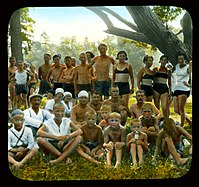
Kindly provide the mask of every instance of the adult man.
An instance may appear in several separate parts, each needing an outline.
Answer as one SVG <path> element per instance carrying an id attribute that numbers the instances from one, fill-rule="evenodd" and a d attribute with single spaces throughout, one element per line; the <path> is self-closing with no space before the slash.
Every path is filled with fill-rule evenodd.
<path id="1" fill-rule="evenodd" d="M 53 88 L 54 92 L 57 88 L 62 88 L 63 86 L 62 82 L 61 84 L 60 81 L 60 77 L 64 68 L 65 67 L 61 65 L 59 61 L 61 59 L 60 55 L 55 55 L 53 56 L 53 60 L 54 64 L 53 67 L 51 67 L 48 73 L 46 78 L 48 82 L 50 85 L 53 84 Z"/>
<path id="2" fill-rule="evenodd" d="M 108 99 L 109 97 L 109 89 L 111 86 L 111 79 L 109 74 L 110 70 L 110 66 L 111 64 L 113 65 L 116 63 L 114 59 L 106 54 L 107 50 L 107 45 L 101 43 L 98 47 L 100 54 L 99 56 L 94 57 L 91 63 L 91 64 L 95 64 L 95 76 L 96 76 L 94 84 L 94 90 L 101 93 L 101 95 L 104 95 L 104 99 Z"/>
<path id="3" fill-rule="evenodd" d="M 43 97 L 42 95 L 38 94 L 34 94 L 29 96 L 30 105 L 31 105 L 29 109 L 24 110 L 24 116 L 25 120 L 24 124 L 32 129 L 33 135 L 35 138 L 37 131 L 43 122 L 53 117 L 53 115 L 48 111 L 40 108 L 41 101 Z"/>
<path id="4" fill-rule="evenodd" d="M 85 115 L 87 111 L 94 111 L 95 113 L 95 110 L 91 107 L 88 105 L 89 97 L 88 92 L 84 91 L 86 90 L 81 90 L 83 91 L 80 91 L 78 95 L 79 103 L 76 105 L 72 107 L 71 112 L 71 121 L 75 124 L 80 127 L 84 124 L 85 120 Z"/>
<path id="5" fill-rule="evenodd" d="M 75 99 L 75 95 L 74 80 L 74 74 L 75 76 L 74 72 L 75 68 L 76 67 L 72 66 L 72 58 L 69 56 L 65 56 L 64 60 L 66 67 L 62 72 L 62 73 L 59 80 L 61 84 L 62 83 L 63 83 L 63 87 L 64 91 L 67 91 L 71 93 L 73 98 L 74 99 Z"/>
<path id="6" fill-rule="evenodd" d="M 137 102 L 130 105 L 130 110 L 132 118 L 132 119 L 135 118 L 139 118 L 142 114 L 141 108 L 144 103 L 144 91 L 142 90 L 137 90 L 135 94 L 136 94 L 136 100 Z M 157 109 L 153 103 L 151 102 L 153 109 L 153 113 L 154 111 L 155 116 L 157 119 L 161 119 L 163 117 L 161 112 Z"/>
<path id="7" fill-rule="evenodd" d="M 44 59 L 45 63 L 40 66 L 38 70 L 38 77 L 40 80 L 40 86 L 39 91 L 38 93 L 42 95 L 46 93 L 46 91 L 50 90 L 51 88 L 46 78 L 49 71 L 51 67 L 50 60 L 51 59 L 51 55 L 49 53 L 45 53 L 44 55 Z"/>

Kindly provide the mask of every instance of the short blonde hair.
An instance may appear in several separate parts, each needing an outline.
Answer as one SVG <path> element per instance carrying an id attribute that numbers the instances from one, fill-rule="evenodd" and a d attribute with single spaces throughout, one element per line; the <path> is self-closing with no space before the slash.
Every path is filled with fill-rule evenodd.
<path id="1" fill-rule="evenodd" d="M 108 117 L 108 119 L 112 118 L 116 118 L 121 119 L 121 115 L 117 112 L 111 112 Z"/>
<path id="2" fill-rule="evenodd" d="M 110 105 L 102 105 L 100 109 L 100 111 L 107 111 L 111 112 L 112 110 Z"/>

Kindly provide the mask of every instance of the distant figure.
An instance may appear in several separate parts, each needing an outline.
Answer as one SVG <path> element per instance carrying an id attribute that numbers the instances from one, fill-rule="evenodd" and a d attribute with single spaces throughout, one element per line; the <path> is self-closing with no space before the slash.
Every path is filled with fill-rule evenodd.
<path id="1" fill-rule="evenodd" d="M 137 79 L 137 83 L 138 89 L 144 90 L 145 98 L 146 101 L 152 101 L 153 95 L 153 90 L 152 86 L 153 82 L 153 71 L 150 69 L 153 64 L 153 60 L 154 60 L 152 56 L 150 56 L 146 55 L 143 60 L 143 62 L 145 65 L 145 67 L 141 67 L 139 71 L 138 72 Z"/>
<path id="2" fill-rule="evenodd" d="M 47 79 L 47 75 L 51 67 L 50 61 L 51 57 L 52 56 L 48 53 L 45 53 L 44 56 L 44 64 L 41 65 L 38 69 L 38 77 L 40 81 L 39 93 L 38 91 L 38 93 L 42 95 L 46 93 L 47 91 L 51 89 L 51 87 L 48 82 Z"/>
<path id="3" fill-rule="evenodd" d="M 106 54 L 107 50 L 107 45 L 102 43 L 98 46 L 98 50 L 100 53 L 100 55 L 93 58 L 91 64 L 95 64 L 95 75 L 96 77 L 94 81 L 94 90 L 101 93 L 102 96 L 104 96 L 103 100 L 104 99 L 108 99 L 109 97 L 109 89 L 111 86 L 110 70 L 110 66 L 111 64 L 113 65 L 116 63 L 114 59 Z"/>

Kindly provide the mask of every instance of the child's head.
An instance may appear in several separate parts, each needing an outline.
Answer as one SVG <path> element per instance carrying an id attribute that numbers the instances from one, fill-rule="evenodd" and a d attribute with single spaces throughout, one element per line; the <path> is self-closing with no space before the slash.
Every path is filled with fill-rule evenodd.
<path id="1" fill-rule="evenodd" d="M 24 114 L 22 110 L 18 109 L 17 109 L 13 111 L 10 116 L 11 123 L 13 124 L 15 129 L 18 131 L 20 131 L 23 125 L 24 119 L 25 121 L 24 116 Z"/>
<path id="2" fill-rule="evenodd" d="M 90 127 L 92 127 L 96 124 L 97 116 L 96 112 L 92 111 L 87 111 L 85 115 L 86 124 Z"/>
<path id="3" fill-rule="evenodd" d="M 102 105 L 100 109 L 100 113 L 102 118 L 104 119 L 108 119 L 109 114 L 111 113 L 111 106 L 109 105 Z"/>
<path id="4" fill-rule="evenodd" d="M 115 112 L 111 112 L 108 117 L 108 121 L 111 128 L 115 130 L 117 130 L 119 127 L 121 123 L 121 115 L 119 113 Z"/>
<path id="5" fill-rule="evenodd" d="M 131 130 L 134 131 L 140 131 L 142 127 L 142 124 L 140 119 L 135 118 L 130 122 Z"/>
<path id="6" fill-rule="evenodd" d="M 64 101 L 65 103 L 66 101 L 66 103 L 70 101 L 71 101 L 72 97 L 72 94 L 69 92 L 64 92 L 64 99 L 63 97 Z"/>
<path id="7" fill-rule="evenodd" d="M 176 128 L 176 124 L 174 120 L 171 118 L 165 118 L 165 121 L 164 119 L 162 126 L 163 124 L 163 130 L 166 131 L 167 134 L 171 136 L 175 135 Z"/>
<path id="8" fill-rule="evenodd" d="M 145 119 L 147 119 L 151 117 L 153 113 L 153 108 L 151 103 L 149 102 L 145 102 L 142 106 L 141 108 L 142 114 Z"/>
<path id="9" fill-rule="evenodd" d="M 54 104 L 53 107 L 53 114 L 55 115 L 55 119 L 59 120 L 63 118 L 65 113 L 65 108 L 63 104 L 64 103 L 58 102 Z"/>

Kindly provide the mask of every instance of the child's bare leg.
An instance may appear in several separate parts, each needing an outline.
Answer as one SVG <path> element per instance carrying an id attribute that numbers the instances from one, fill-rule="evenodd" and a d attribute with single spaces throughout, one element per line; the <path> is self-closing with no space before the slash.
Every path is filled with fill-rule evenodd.
<path id="1" fill-rule="evenodd" d="M 54 146 L 43 138 L 42 137 L 38 137 L 37 139 L 39 147 L 40 147 L 45 154 L 52 154 L 57 157 L 59 157 L 61 154 L 61 152 L 57 150 Z"/>
<path id="2" fill-rule="evenodd" d="M 112 163 L 113 150 L 109 150 L 111 151 L 108 151 L 106 156 L 107 158 L 107 166 L 110 167 L 111 167 Z"/>
<path id="3" fill-rule="evenodd" d="M 78 147 L 76 150 L 76 152 L 87 160 L 91 162 L 92 163 L 97 164 L 101 163 L 99 162 L 98 161 L 94 159 L 83 151 L 82 149 Z"/>
<path id="4" fill-rule="evenodd" d="M 33 147 L 35 148 L 31 148 L 33 149 L 22 159 L 20 163 L 23 164 L 24 164 L 29 160 L 37 153 L 38 149 L 37 147 Z"/>
<path id="5" fill-rule="evenodd" d="M 66 145 L 63 149 L 63 153 L 61 153 L 61 154 L 57 159 L 49 161 L 51 162 L 49 163 L 58 163 L 62 161 L 68 156 L 73 152 L 71 151 L 73 151 L 77 148 L 78 144 L 82 141 L 82 137 L 80 136 L 78 136 L 76 137 Z"/>
<path id="6" fill-rule="evenodd" d="M 182 165 L 186 163 L 188 160 L 188 158 L 181 158 L 177 151 L 176 150 L 176 149 L 171 138 L 167 137 L 166 139 L 165 137 L 165 140 L 167 144 L 168 149 L 171 154 L 177 163 L 178 165 Z"/>
<path id="7" fill-rule="evenodd" d="M 118 168 L 116 167 L 121 166 L 122 150 L 123 149 L 120 149 L 116 148 L 115 151 L 116 157 L 116 161 L 115 168 Z"/>
<path id="8" fill-rule="evenodd" d="M 138 155 L 139 161 L 139 165 L 142 165 L 143 161 L 143 149 L 141 145 L 137 145 Z"/>
<path id="9" fill-rule="evenodd" d="M 19 162 L 15 160 L 12 156 L 8 154 L 8 162 L 14 165 L 19 163 Z"/>
<path id="10" fill-rule="evenodd" d="M 130 150 L 131 155 L 132 159 L 133 165 L 135 168 L 137 166 L 136 153 L 136 144 L 134 143 L 129 144 L 131 145 Z"/>

